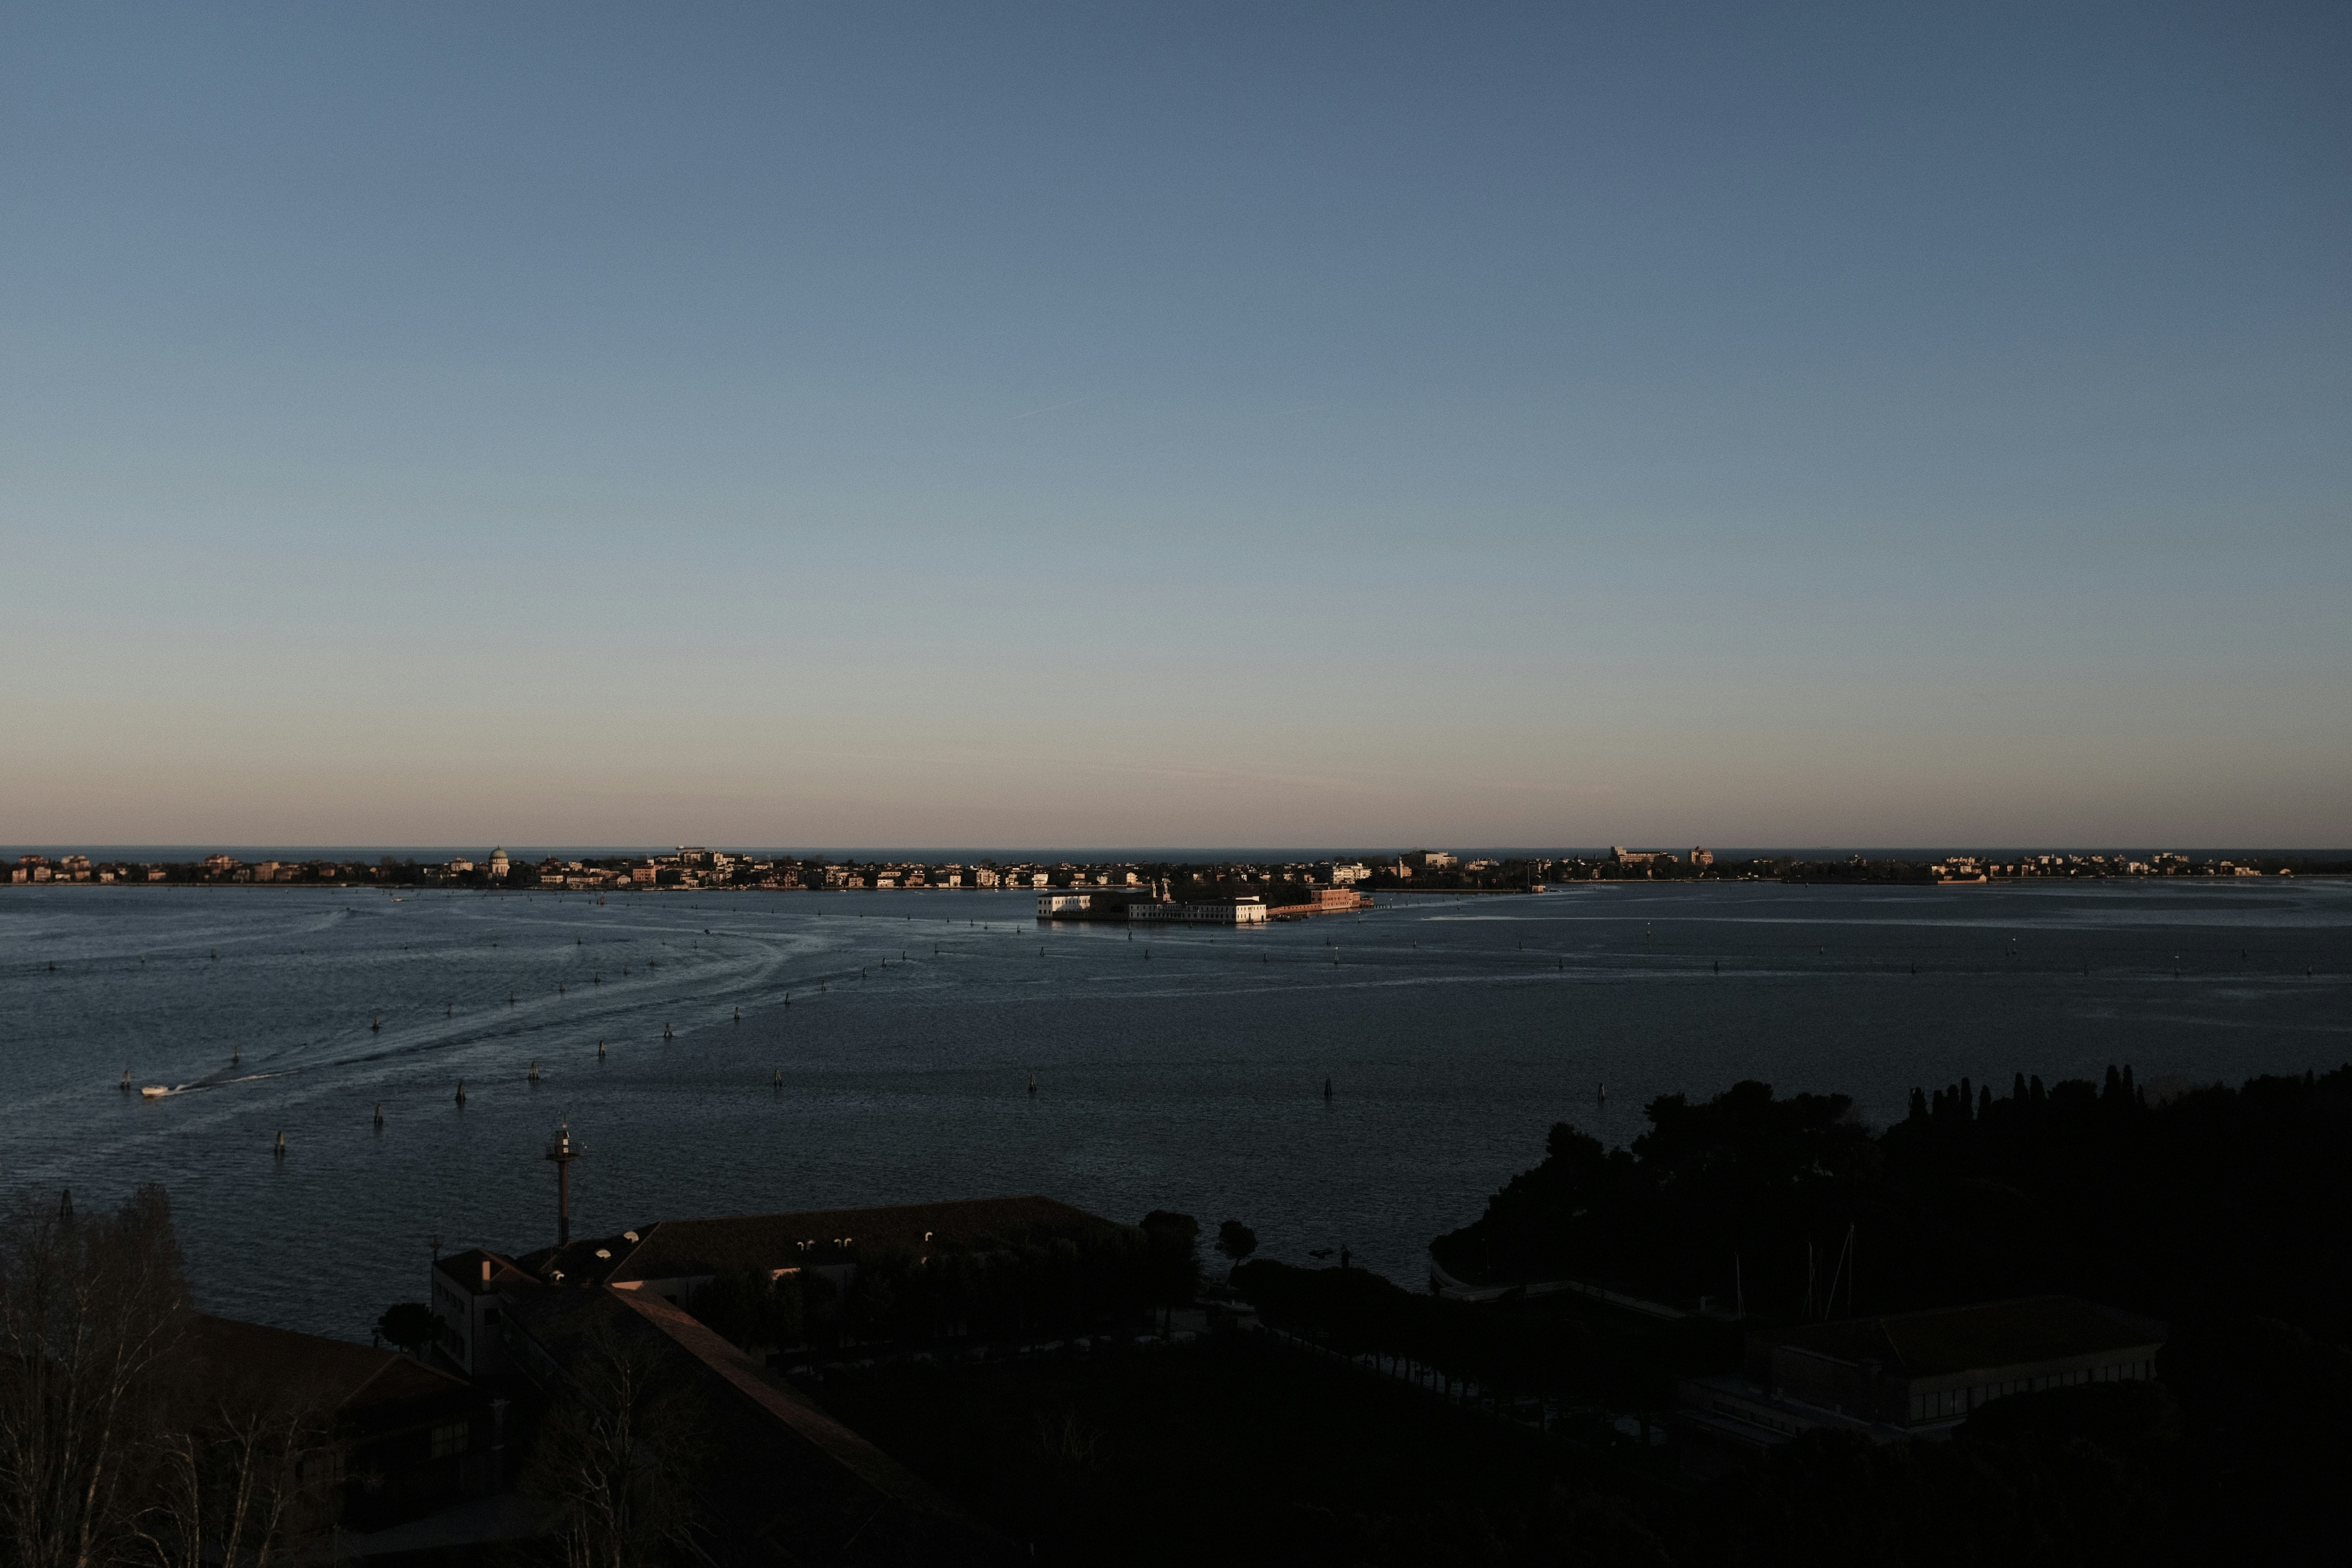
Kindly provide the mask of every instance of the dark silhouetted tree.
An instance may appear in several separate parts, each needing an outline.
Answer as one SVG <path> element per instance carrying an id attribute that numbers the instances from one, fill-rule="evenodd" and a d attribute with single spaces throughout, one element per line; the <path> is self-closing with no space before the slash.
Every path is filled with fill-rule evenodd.
<path id="1" fill-rule="evenodd" d="M 436 1321 L 428 1307 L 424 1303 L 402 1302 L 388 1308 L 379 1318 L 376 1327 L 383 1341 L 422 1358 L 434 1342 L 437 1328 Z"/>
<path id="2" fill-rule="evenodd" d="M 564 1568 L 647 1568 L 688 1556 L 687 1532 L 697 1514 L 695 1492 L 704 1457 L 702 1413 L 698 1402 L 665 1370 L 653 1345 L 628 1342 L 600 1322 L 569 1370 L 564 1394 L 550 1411 L 533 1452 L 524 1489 L 553 1504 Z"/>
<path id="3" fill-rule="evenodd" d="M 79 1216 L 31 1194 L 21 1196 L 0 1226 L 0 1559 L 15 1568 L 92 1568 L 122 1556 L 133 1537 L 160 1411 L 155 1378 L 185 1331 L 191 1311 L 167 1200 L 161 1186 L 140 1186 L 118 1210 Z"/>
<path id="4" fill-rule="evenodd" d="M 1218 1252 L 1235 1267 L 1246 1260 L 1257 1248 L 1257 1237 L 1254 1230 L 1236 1219 L 1228 1219 L 1221 1223 L 1215 1246 Z"/>

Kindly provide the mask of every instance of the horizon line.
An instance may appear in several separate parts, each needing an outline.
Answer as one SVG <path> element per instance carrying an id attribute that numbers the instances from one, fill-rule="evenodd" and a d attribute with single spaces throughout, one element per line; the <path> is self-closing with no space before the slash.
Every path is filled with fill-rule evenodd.
<path id="1" fill-rule="evenodd" d="M 1413 853 L 1440 847 L 1440 841 L 1419 842 L 1410 850 L 1385 846 L 1228 845 L 1092 847 L 861 845 L 785 847 L 773 844 L 751 847 L 716 841 L 719 850 L 801 858 L 819 855 L 973 856 L 1090 856 L 1102 860 L 1164 859 L 1182 856 L 1286 856 L 1313 858 Z M 289 854 L 411 854 L 428 851 L 466 851 L 467 845 L 456 843 L 247 844 L 63 842 L 0 847 L 0 857 L 111 851 L 225 853 L 233 850 L 272 851 Z M 1975 840 L 1901 844 L 1727 845 L 1709 851 L 1717 855 L 1882 854 L 2027 852 L 2025 841 Z M 2111 853 L 2136 848 L 2147 853 L 2221 853 L 2352 856 L 2352 847 L 2331 846 L 2189 845 L 2187 849 L 2157 849 L 2126 842 L 2038 842 L 2030 853 Z M 1581 858 L 1588 853 L 1670 841 L 1626 840 L 1621 845 L 1471 845 L 1447 853 Z M 606 856 L 667 853 L 714 846 L 674 844 L 532 845 L 514 841 L 535 853 Z"/>

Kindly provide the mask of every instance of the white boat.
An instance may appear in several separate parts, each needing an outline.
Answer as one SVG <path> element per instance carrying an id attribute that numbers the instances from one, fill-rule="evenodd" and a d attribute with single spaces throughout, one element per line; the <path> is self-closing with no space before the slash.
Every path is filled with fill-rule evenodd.
<path id="1" fill-rule="evenodd" d="M 148 1086 L 142 1088 L 140 1091 L 143 1099 L 153 1099 L 164 1097 L 171 1091 L 165 1086 Z"/>

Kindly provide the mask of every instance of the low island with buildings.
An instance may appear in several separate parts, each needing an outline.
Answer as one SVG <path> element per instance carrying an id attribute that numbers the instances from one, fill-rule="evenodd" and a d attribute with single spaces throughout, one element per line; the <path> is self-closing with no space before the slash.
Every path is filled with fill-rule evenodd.
<path id="1" fill-rule="evenodd" d="M 2257 853 L 1953 851 L 1922 858 L 1720 855 L 1706 848 L 1582 850 L 1462 856 L 1431 849 L 1298 858 L 1090 861 L 982 858 L 958 862 L 681 847 L 672 851 L 516 856 L 499 847 L 479 857 L 341 858 L 318 856 L 245 859 L 220 851 L 182 861 L 111 859 L 88 853 L 20 852 L 7 868 L 6 885 L 393 887 L 638 893 L 684 890 L 810 891 L 979 889 L 1086 896 L 1087 902 L 1039 908 L 1049 918 L 1096 918 L 1130 900 L 1200 903 L 1255 900 L 1273 916 L 1358 907 L 1349 899 L 1377 893 L 1525 893 L 1578 881 L 1834 881 L 1980 885 L 2029 879 L 2212 879 L 2352 874 L 2352 862 L 2332 855 Z"/>

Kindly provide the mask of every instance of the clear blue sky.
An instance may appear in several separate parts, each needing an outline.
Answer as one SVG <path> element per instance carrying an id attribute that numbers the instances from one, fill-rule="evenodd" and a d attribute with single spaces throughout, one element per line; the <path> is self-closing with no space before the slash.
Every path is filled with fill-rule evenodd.
<path id="1" fill-rule="evenodd" d="M 2342 5 L 516 6 L 6 6 L 0 24 L 0 837 L 20 842 L 1486 843 L 2344 843 L 2352 837 L 2352 10 Z"/>

